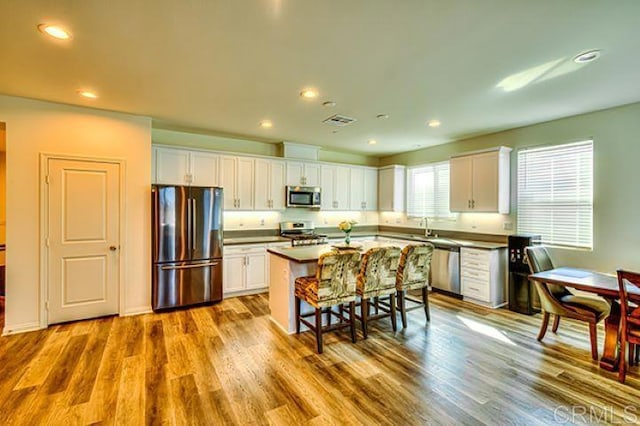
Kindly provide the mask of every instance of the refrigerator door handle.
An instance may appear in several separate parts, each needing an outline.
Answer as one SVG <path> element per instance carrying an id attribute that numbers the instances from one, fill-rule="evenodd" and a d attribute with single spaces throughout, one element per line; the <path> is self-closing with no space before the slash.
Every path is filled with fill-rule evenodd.
<path id="1" fill-rule="evenodd" d="M 191 269 L 195 268 L 208 267 L 215 266 L 219 265 L 219 262 L 210 262 L 208 263 L 194 264 L 178 266 L 164 266 L 160 269 L 165 270 L 172 270 Z"/>
<path id="2" fill-rule="evenodd" d="M 196 235 L 197 230 L 196 221 L 196 200 L 197 199 L 193 198 L 191 199 L 192 203 L 192 212 L 191 210 L 192 218 L 192 244 L 194 252 L 197 248 Z"/>

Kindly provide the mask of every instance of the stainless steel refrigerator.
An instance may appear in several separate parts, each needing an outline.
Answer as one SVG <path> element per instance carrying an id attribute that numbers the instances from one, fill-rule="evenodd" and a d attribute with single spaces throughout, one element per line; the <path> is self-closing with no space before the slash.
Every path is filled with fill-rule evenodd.
<path id="1" fill-rule="evenodd" d="M 154 311 L 218 301 L 222 300 L 223 242 L 223 188 L 153 185 L 152 190 L 152 252 L 152 306 Z"/>

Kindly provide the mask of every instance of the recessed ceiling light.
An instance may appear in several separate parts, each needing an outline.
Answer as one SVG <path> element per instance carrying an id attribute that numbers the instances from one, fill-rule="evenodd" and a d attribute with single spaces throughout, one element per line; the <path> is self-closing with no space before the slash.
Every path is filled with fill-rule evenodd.
<path id="1" fill-rule="evenodd" d="M 596 49 L 597 50 L 592 50 L 581 53 L 574 57 L 573 61 L 580 64 L 585 63 L 591 62 L 599 58 L 601 54 L 601 51 Z"/>
<path id="2" fill-rule="evenodd" d="M 326 107 L 334 107 L 338 104 L 334 101 L 324 101 L 322 105 Z"/>
<path id="3" fill-rule="evenodd" d="M 261 127 L 266 129 L 274 127 L 273 126 L 273 123 L 269 120 L 263 120 L 259 122 L 260 126 Z"/>
<path id="4" fill-rule="evenodd" d="M 375 117 L 378 119 L 388 119 L 389 117 L 389 115 L 387 114 L 379 114 Z"/>
<path id="5" fill-rule="evenodd" d="M 438 127 L 442 124 L 441 123 L 439 120 L 431 120 L 427 122 L 428 126 L 433 128 Z"/>
<path id="6" fill-rule="evenodd" d="M 308 89 L 305 89 L 300 92 L 300 96 L 305 99 L 313 99 L 317 97 L 318 96 L 318 92 L 315 90 L 310 88 L 306 88 Z"/>
<path id="7" fill-rule="evenodd" d="M 87 90 L 77 90 L 77 94 L 85 98 L 92 99 L 97 99 L 98 97 L 98 95 L 94 92 Z"/>
<path id="8" fill-rule="evenodd" d="M 63 40 L 67 40 L 72 38 L 71 33 L 63 28 L 59 26 L 55 25 L 43 24 L 39 24 L 37 27 L 39 31 L 52 37 L 58 39 Z"/>
<path id="9" fill-rule="evenodd" d="M 368 141 L 369 146 L 370 145 L 374 145 L 377 144 L 377 141 L 372 139 Z"/>

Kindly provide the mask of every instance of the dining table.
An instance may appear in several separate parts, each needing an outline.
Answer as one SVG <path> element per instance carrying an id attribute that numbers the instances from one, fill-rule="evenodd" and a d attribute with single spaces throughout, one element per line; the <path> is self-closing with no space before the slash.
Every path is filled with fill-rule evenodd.
<path id="1" fill-rule="evenodd" d="M 603 354 L 600 360 L 600 367 L 609 371 L 616 371 L 618 367 L 619 355 L 618 345 L 619 341 L 619 329 L 621 313 L 619 301 L 619 286 L 617 276 L 585 269 L 569 267 L 561 267 L 528 275 L 531 280 L 550 284 L 554 284 L 594 294 L 606 299 L 611 305 L 610 315 L 605 319 L 605 334 Z M 629 300 L 635 303 L 640 303 L 640 288 L 633 286 L 627 286 Z"/>

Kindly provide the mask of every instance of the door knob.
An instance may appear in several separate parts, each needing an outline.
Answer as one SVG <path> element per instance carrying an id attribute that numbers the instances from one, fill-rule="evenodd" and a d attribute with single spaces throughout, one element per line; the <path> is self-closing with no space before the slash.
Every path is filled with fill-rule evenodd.
<path id="1" fill-rule="evenodd" d="M 117 247 L 112 245 L 112 246 L 109 247 L 109 250 L 112 251 L 116 251 L 117 249 Z"/>

